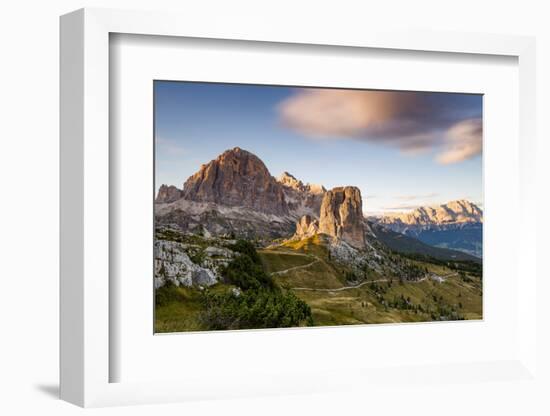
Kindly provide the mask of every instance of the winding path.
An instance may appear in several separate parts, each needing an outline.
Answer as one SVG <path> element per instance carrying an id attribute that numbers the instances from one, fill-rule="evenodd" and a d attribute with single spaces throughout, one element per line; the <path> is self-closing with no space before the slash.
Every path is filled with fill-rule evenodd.
<path id="1" fill-rule="evenodd" d="M 296 266 L 290 268 L 275 272 L 271 273 L 272 276 L 284 274 L 291 271 L 301 269 L 306 268 L 316 263 L 320 262 L 320 260 L 318 258 L 310 263 L 304 265 Z"/>
<path id="2" fill-rule="evenodd" d="M 387 282 L 392 279 L 387 279 L 369 280 L 365 281 L 357 285 L 348 286 L 344 286 L 339 288 L 316 288 L 298 287 L 288 288 L 294 290 L 309 291 L 332 292 L 338 292 L 346 290 L 355 289 L 359 288 L 367 284 L 374 283 L 383 282 Z M 415 281 L 407 281 L 407 283 L 413 284 L 422 282 L 432 277 L 427 276 Z M 444 276 L 437 276 L 442 278 L 446 278 L 459 274 L 457 273 L 451 273 Z"/>
<path id="3" fill-rule="evenodd" d="M 335 292 L 337 292 L 352 289 L 356 289 L 361 287 L 367 284 L 381 282 L 385 282 L 389 280 L 387 279 L 378 279 L 380 280 L 375 280 L 365 281 L 357 285 L 348 286 L 344 286 L 339 288 L 315 288 L 297 287 L 289 288 L 293 290 L 312 291 Z"/>
<path id="4" fill-rule="evenodd" d="M 392 279 L 384 278 L 386 279 L 368 280 L 364 281 L 360 284 L 335 288 L 320 288 L 298 287 L 288 288 L 292 290 L 305 291 L 334 292 L 338 292 L 348 290 L 361 288 L 364 285 L 372 283 L 387 282 Z M 311 254 L 304 254 L 288 252 L 282 252 L 285 254 L 314 258 L 315 260 L 307 264 L 293 267 L 279 271 L 270 273 L 273 276 L 285 274 L 291 271 L 307 268 L 314 264 L 323 261 L 318 257 Z M 415 281 L 407 281 L 407 283 L 419 283 L 429 279 L 435 280 L 434 277 L 444 279 L 459 274 L 455 272 L 443 276 L 435 275 L 427 276 Z M 445 280 L 441 280 L 440 284 Z"/>

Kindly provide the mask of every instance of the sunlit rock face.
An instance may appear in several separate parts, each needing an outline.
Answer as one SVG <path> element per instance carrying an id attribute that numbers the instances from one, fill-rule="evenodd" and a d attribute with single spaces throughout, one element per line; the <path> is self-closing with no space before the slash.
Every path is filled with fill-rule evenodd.
<path id="1" fill-rule="evenodd" d="M 365 242 L 361 192 L 357 187 L 349 186 L 344 187 L 338 187 L 328 191 L 324 195 L 320 210 L 319 228 L 319 232 L 335 237 L 344 241 L 356 248 L 365 248 Z"/>
<path id="2" fill-rule="evenodd" d="M 299 220 L 296 225 L 296 232 L 294 238 L 300 239 L 307 238 L 313 236 L 319 232 L 319 221 L 311 216 L 309 215 L 304 215 Z"/>
<path id="3" fill-rule="evenodd" d="M 436 206 L 421 206 L 410 212 L 390 214 L 374 219 L 375 222 L 393 231 L 413 237 L 429 245 L 461 251 L 482 259 L 483 251 L 483 210 L 474 203 L 467 200 L 456 200 Z"/>
<path id="4" fill-rule="evenodd" d="M 455 200 L 439 206 L 432 206 L 420 207 L 408 213 L 397 213 L 383 217 L 379 222 L 385 224 L 400 224 L 404 226 L 457 224 L 470 223 L 483 223 L 483 211 L 475 204 L 466 200 Z"/>
<path id="5" fill-rule="evenodd" d="M 313 217 L 318 218 L 322 200 L 326 190 L 322 185 L 312 184 L 309 183 L 305 184 L 296 178 L 291 174 L 287 172 L 283 172 L 276 180 L 283 186 L 283 190 L 288 207 L 291 214 L 297 216 L 301 217 L 305 215 L 309 215 Z"/>
<path id="6" fill-rule="evenodd" d="M 187 179 L 184 185 L 183 196 L 186 200 L 201 202 L 210 202 L 231 207 L 239 206 L 254 209 L 260 212 L 279 215 L 285 215 L 289 213 L 282 186 L 270 173 L 263 162 L 256 156 L 249 152 L 237 147 L 226 151 L 214 160 L 202 166 L 199 171 Z"/>

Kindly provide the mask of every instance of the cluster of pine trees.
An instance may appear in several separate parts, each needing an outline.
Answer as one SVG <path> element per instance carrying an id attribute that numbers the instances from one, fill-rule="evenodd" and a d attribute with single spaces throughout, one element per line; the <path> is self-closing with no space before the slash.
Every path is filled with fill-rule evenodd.
<path id="1" fill-rule="evenodd" d="M 244 240 L 240 240 L 231 248 L 240 254 L 229 263 L 222 273 L 226 282 L 236 286 L 241 290 L 222 293 L 211 293 L 207 288 L 203 292 L 203 301 L 204 310 L 200 319 L 205 327 L 212 330 L 290 327 L 313 324 L 312 316 L 310 307 L 291 292 L 281 290 L 264 270 L 259 256 L 253 244 Z"/>

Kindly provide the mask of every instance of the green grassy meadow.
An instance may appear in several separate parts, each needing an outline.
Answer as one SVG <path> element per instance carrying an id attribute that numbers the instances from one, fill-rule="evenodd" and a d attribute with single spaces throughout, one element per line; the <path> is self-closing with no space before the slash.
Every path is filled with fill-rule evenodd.
<path id="1" fill-rule="evenodd" d="M 288 243 L 281 247 L 258 251 L 266 269 L 279 272 L 274 278 L 278 285 L 294 292 L 312 308 L 314 325 L 336 325 L 430 321 L 444 319 L 482 319 L 482 294 L 481 279 L 471 276 L 464 279 L 455 271 L 439 264 L 416 261 L 414 263 L 439 276 L 449 276 L 442 282 L 427 278 L 418 282 L 402 282 L 392 277 L 370 274 L 365 283 L 356 288 L 346 288 L 345 276 L 346 268 L 334 265 L 328 258 L 326 249 L 318 239 L 314 238 L 296 242 Z M 284 273 L 285 259 L 292 257 L 286 254 L 290 250 L 295 252 L 292 263 L 286 264 L 288 271 Z M 312 257 L 318 260 L 310 266 L 291 269 L 294 264 L 307 264 Z M 300 260 L 296 259 L 298 253 L 303 256 Z"/>
<path id="2" fill-rule="evenodd" d="M 394 276 L 385 276 L 372 272 L 361 282 L 348 283 L 345 277 L 349 269 L 331 260 L 326 246 L 318 236 L 308 239 L 257 250 L 258 263 L 278 294 L 259 306 L 245 306 L 249 309 L 255 307 L 262 309 L 265 305 L 279 311 L 285 305 L 302 308 L 291 299 L 296 298 L 308 305 L 310 317 L 306 320 L 303 316 L 296 326 L 308 325 L 323 326 L 453 320 L 482 319 L 482 278 L 448 267 L 443 263 L 412 260 L 415 264 L 428 270 L 428 275 L 418 281 L 401 281 Z M 155 318 L 155 332 L 176 332 L 234 328 L 214 327 L 205 320 L 205 308 L 205 292 L 199 288 L 173 287 L 157 291 Z M 215 285 L 205 290 L 210 297 L 227 297 L 236 286 L 228 282 Z M 244 314 L 240 309 L 230 310 L 232 318 Z M 436 278 L 431 278 L 432 274 L 442 277 L 441 281 Z M 216 313 L 228 313 L 220 310 L 215 309 Z M 288 300 L 285 294 L 292 294 Z M 233 308 L 243 308 L 242 304 Z"/>

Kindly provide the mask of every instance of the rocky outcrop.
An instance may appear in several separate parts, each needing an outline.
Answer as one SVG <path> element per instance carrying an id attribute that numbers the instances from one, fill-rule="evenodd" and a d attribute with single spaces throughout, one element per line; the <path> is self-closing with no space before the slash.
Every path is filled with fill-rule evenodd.
<path id="1" fill-rule="evenodd" d="M 186 286 L 210 286 L 217 283 L 218 279 L 214 272 L 209 268 L 205 268 L 193 263 L 186 252 L 184 244 L 174 241 L 160 240 L 156 240 L 154 246 L 154 266 L 155 288 L 162 287 L 168 280 L 177 286 L 181 285 Z"/>
<path id="2" fill-rule="evenodd" d="M 180 199 L 183 195 L 183 191 L 172 185 L 169 186 L 164 184 L 160 186 L 155 202 L 158 203 L 169 203 L 174 202 Z"/>
<path id="3" fill-rule="evenodd" d="M 232 207 L 236 206 L 250 208 L 263 213 L 281 215 L 286 215 L 290 212 L 285 199 L 282 185 L 273 178 L 263 162 L 256 156 L 249 152 L 236 147 L 236 148 L 226 151 L 217 158 L 206 164 L 201 166 L 200 170 L 184 182 L 183 197 L 188 200 L 199 202 L 214 203 Z"/>
<path id="4" fill-rule="evenodd" d="M 299 220 L 296 225 L 296 231 L 294 237 L 296 239 L 301 239 L 311 237 L 319 232 L 319 224 L 318 220 L 313 218 L 309 215 L 304 215 Z"/>
<path id="5" fill-rule="evenodd" d="M 155 208 L 155 225 L 160 226 L 176 226 L 179 230 L 195 234 L 203 234 L 206 230 L 213 236 L 234 235 L 238 238 L 253 240 L 271 240 L 279 238 L 288 238 L 295 231 L 295 220 L 289 216 L 280 216 L 273 214 L 265 214 L 251 208 L 237 207 L 229 207 L 213 203 L 205 203 L 190 201 L 183 198 L 171 204 L 157 204 Z"/>
<path id="6" fill-rule="evenodd" d="M 323 186 L 314 184 L 305 184 L 286 171 L 285 172 L 276 179 L 283 186 L 283 190 L 288 207 L 291 214 L 297 216 L 309 215 L 318 218 L 319 213 L 323 197 L 326 190 Z"/>
<path id="7" fill-rule="evenodd" d="M 319 232 L 329 235 L 342 240 L 354 247 L 361 249 L 365 247 L 361 192 L 357 187 L 348 186 L 344 187 L 338 187 L 326 192 L 323 199 L 320 210 L 319 228 Z"/>
<path id="8" fill-rule="evenodd" d="M 207 231 L 212 236 L 231 234 L 239 238 L 266 240 L 291 237 L 294 230 L 296 238 L 303 238 L 321 232 L 346 241 L 356 247 L 363 247 L 361 200 L 359 189 L 351 187 L 336 188 L 329 192 L 322 186 L 303 182 L 286 171 L 275 180 L 261 159 L 249 152 L 237 147 L 226 151 L 215 159 L 204 165 L 184 183 L 182 192 L 176 187 L 164 185 L 160 188 L 155 209 L 155 224 L 161 226 L 175 225 L 182 231 L 201 234 Z"/>
<path id="9" fill-rule="evenodd" d="M 301 191 L 305 191 L 305 186 L 301 180 L 299 180 L 291 174 L 285 171 L 277 178 L 277 181 L 287 187 Z"/>

